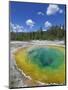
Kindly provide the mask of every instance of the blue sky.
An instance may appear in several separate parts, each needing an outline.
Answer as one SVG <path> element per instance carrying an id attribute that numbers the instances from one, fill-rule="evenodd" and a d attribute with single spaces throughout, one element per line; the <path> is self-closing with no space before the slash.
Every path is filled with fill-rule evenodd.
<path id="1" fill-rule="evenodd" d="M 51 4 L 47 4 L 33 3 L 18 2 L 12 2 L 11 0 L 10 5 L 10 27 L 11 27 L 10 29 L 14 31 L 18 30 L 16 31 L 21 32 L 21 31 L 23 32 L 27 32 L 39 30 L 40 27 L 44 28 L 43 29 L 43 31 L 45 31 L 50 27 L 54 25 L 58 25 L 62 24 L 61 25 L 65 24 L 65 6 L 63 5 Z"/>

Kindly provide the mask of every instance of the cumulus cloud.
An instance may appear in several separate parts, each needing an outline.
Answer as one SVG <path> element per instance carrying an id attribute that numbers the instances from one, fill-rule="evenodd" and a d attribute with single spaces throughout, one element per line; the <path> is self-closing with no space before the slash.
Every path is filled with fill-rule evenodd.
<path id="1" fill-rule="evenodd" d="M 41 12 L 36 13 L 39 15 L 45 16 L 44 15 L 44 13 L 40 11 Z"/>
<path id="2" fill-rule="evenodd" d="M 49 5 L 46 12 L 47 15 L 52 15 L 58 12 L 61 13 L 64 11 L 60 9 L 58 5 L 50 4 Z"/>
<path id="3" fill-rule="evenodd" d="M 60 8 L 59 13 L 63 13 L 63 10 L 61 9 Z"/>
<path id="4" fill-rule="evenodd" d="M 51 27 L 53 25 L 48 21 L 47 21 L 44 23 L 45 27 L 46 28 Z"/>
<path id="5" fill-rule="evenodd" d="M 12 23 L 10 23 L 10 31 L 13 32 L 11 31 L 16 32 L 16 28 L 14 24 Z"/>
<path id="6" fill-rule="evenodd" d="M 28 19 L 27 21 L 26 19 L 26 25 L 30 27 L 31 29 L 35 24 L 35 23 L 32 19 Z"/>
<path id="7" fill-rule="evenodd" d="M 10 23 L 10 31 L 14 31 L 13 30 L 15 31 L 16 28 L 14 24 L 12 23 Z"/>
<path id="8" fill-rule="evenodd" d="M 24 31 L 24 27 L 20 25 L 16 24 L 10 23 L 10 31 L 17 32 L 23 32 Z"/>
<path id="9" fill-rule="evenodd" d="M 43 29 L 43 31 L 48 31 L 45 29 Z"/>
<path id="10" fill-rule="evenodd" d="M 24 27 L 20 25 L 17 25 L 16 23 L 16 31 L 18 32 L 22 32 L 24 29 Z"/>

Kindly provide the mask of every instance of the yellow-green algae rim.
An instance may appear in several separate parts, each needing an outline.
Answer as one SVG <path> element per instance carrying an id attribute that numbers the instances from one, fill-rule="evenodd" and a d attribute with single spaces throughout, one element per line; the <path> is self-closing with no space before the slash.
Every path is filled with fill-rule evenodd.
<path id="1" fill-rule="evenodd" d="M 20 50 L 23 48 L 36 47 L 34 46 L 38 47 L 36 46 L 41 46 L 46 47 L 44 46 L 51 47 L 59 47 L 64 48 L 66 46 L 62 45 L 27 45 L 29 46 L 21 47 L 20 47 L 16 49 L 15 50 L 13 53 L 15 59 L 15 54 Z M 24 73 L 23 70 L 20 69 L 17 65 L 17 63 L 16 65 L 17 69 L 27 78 L 30 80 L 32 80 L 32 78 Z M 48 85 L 50 85 L 50 83 L 45 83 L 38 81 L 34 80 L 37 82 L 41 84 Z M 60 85 L 56 83 L 52 83 L 52 84 L 56 85 L 54 84 L 58 85 Z M 62 84 L 63 83 L 59 84 L 62 85 Z M 16 62 L 16 60 L 14 61 Z M 65 49 L 64 50 L 65 52 Z"/>

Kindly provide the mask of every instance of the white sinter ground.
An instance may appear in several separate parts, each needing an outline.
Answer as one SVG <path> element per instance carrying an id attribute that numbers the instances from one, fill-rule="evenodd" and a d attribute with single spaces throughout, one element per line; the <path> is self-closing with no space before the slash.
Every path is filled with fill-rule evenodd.
<path id="1" fill-rule="evenodd" d="M 65 47 L 65 45 L 64 41 L 60 41 L 56 40 L 54 41 L 40 40 L 42 41 L 38 40 L 34 40 L 32 41 L 10 41 L 10 70 L 9 74 L 10 78 L 9 83 L 10 81 L 9 85 L 10 83 L 10 88 L 17 87 L 26 87 L 31 86 L 26 82 L 24 81 L 27 81 L 28 78 L 25 77 L 24 74 L 23 74 L 17 69 L 15 61 L 13 56 L 13 52 L 17 50 L 18 50 L 18 48 L 24 47 L 30 45 L 55 45 L 59 46 L 57 45 Z M 43 84 L 38 82 L 38 85 L 42 85 Z"/>

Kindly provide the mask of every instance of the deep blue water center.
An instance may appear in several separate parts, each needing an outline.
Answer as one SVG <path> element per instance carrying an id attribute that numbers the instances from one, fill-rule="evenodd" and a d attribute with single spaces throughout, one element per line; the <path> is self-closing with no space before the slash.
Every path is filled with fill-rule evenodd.
<path id="1" fill-rule="evenodd" d="M 42 48 L 34 48 L 29 51 L 28 54 L 29 59 L 28 59 L 30 63 L 36 64 L 40 67 L 45 67 L 43 68 L 48 67 L 55 68 L 59 67 L 63 62 L 64 64 L 64 52 L 61 52 L 61 51 L 54 48 L 40 47 Z"/>

